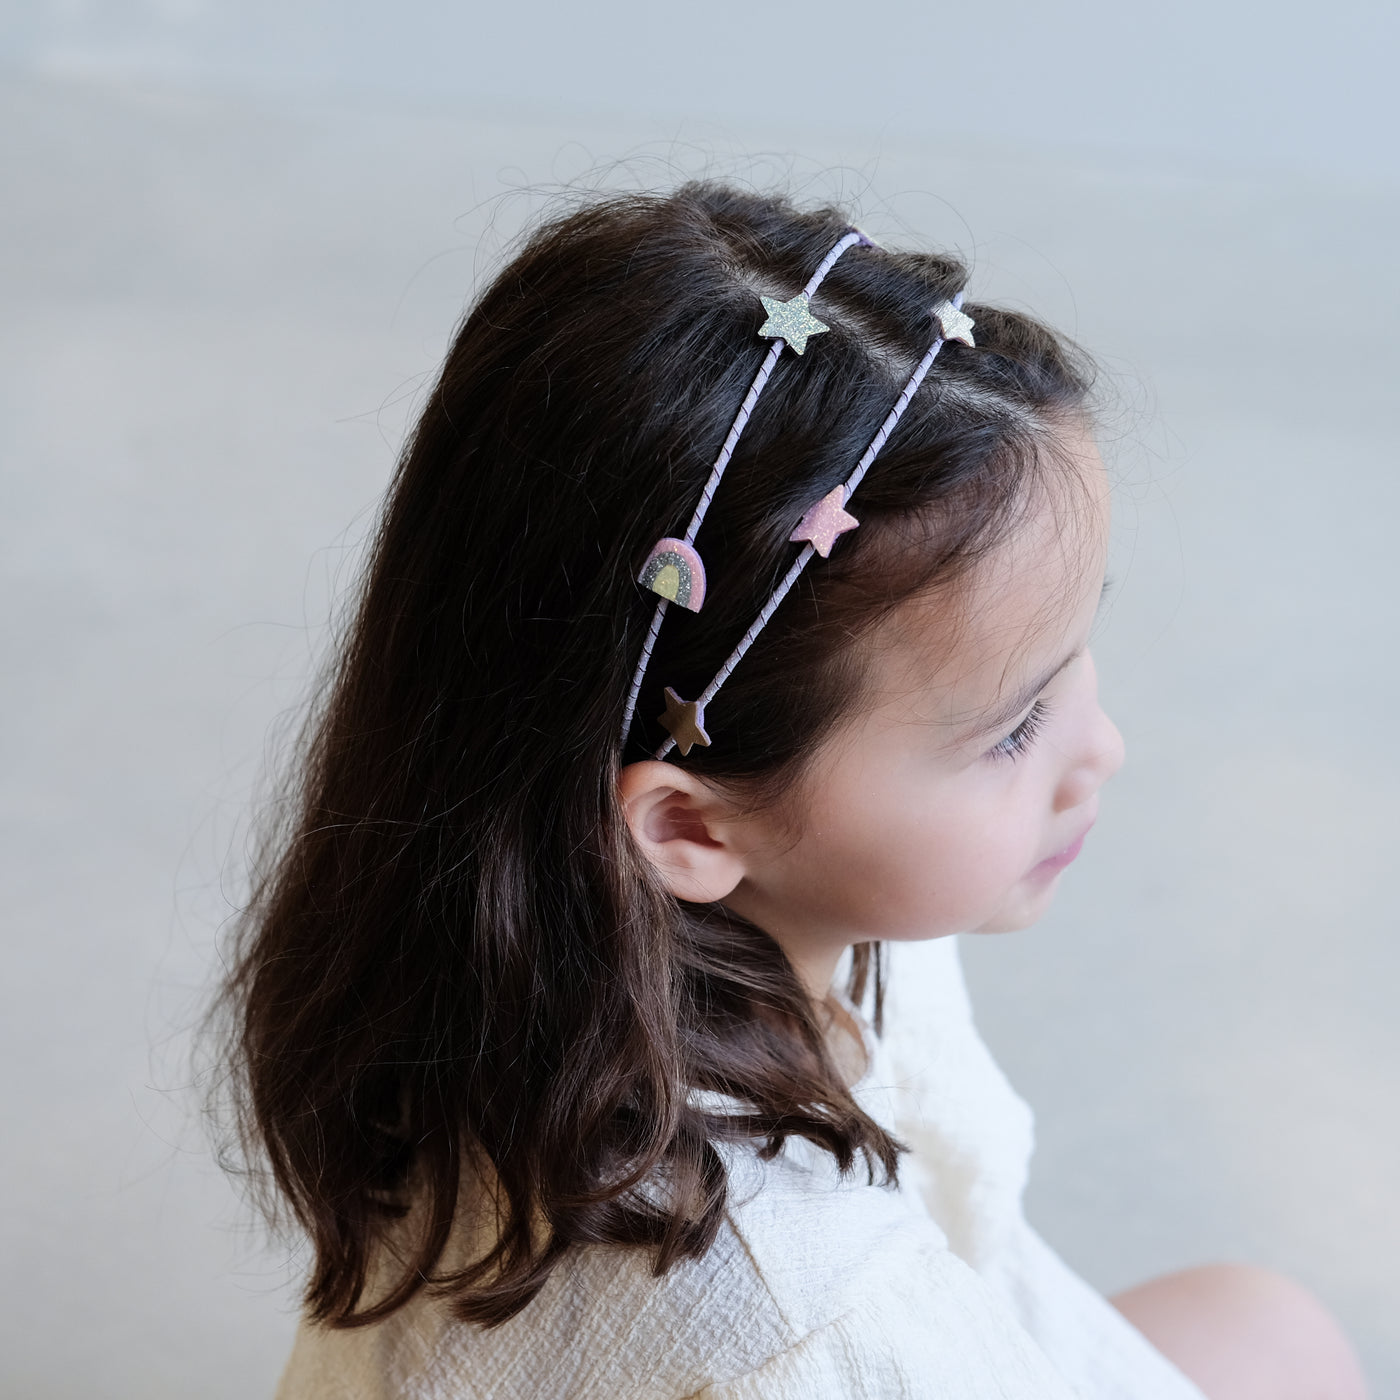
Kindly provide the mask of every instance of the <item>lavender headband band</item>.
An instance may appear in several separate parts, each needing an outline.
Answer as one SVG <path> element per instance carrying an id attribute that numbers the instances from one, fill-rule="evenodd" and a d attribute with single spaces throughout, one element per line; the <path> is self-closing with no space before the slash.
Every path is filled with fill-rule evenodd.
<path id="1" fill-rule="evenodd" d="M 621 733 L 624 747 L 631 727 L 640 690 L 668 605 L 672 600 L 697 613 L 703 604 L 706 583 L 703 565 L 693 543 L 737 443 L 786 345 L 802 355 L 810 337 L 830 329 L 811 314 L 808 301 L 837 260 L 853 245 L 872 246 L 872 240 L 854 229 L 830 250 L 801 292 L 786 302 L 760 297 L 767 317 L 757 334 L 775 340 L 755 377 L 717 457 L 683 538 L 664 537 L 653 547 L 637 579 L 660 596 L 628 693 Z M 757 617 L 699 698 L 686 702 L 669 686 L 664 689 L 665 711 L 657 720 L 670 734 L 654 755 L 661 760 L 676 746 L 684 756 L 696 745 L 707 746 L 712 742 L 704 726 L 704 711 L 766 625 L 815 553 L 827 558 L 837 538 L 860 524 L 844 507 L 885 444 L 946 340 L 954 339 L 973 347 L 973 320 L 961 312 L 962 293 L 932 309 L 939 333 L 913 372 L 891 410 L 848 478 L 809 508 L 788 539 L 805 545 Z"/>

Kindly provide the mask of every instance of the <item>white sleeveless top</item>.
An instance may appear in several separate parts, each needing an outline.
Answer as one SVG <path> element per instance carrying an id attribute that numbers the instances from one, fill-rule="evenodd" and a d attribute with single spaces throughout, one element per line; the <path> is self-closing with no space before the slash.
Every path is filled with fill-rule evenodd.
<path id="1" fill-rule="evenodd" d="M 1007 1083 L 975 1029 L 953 938 L 895 948 L 883 1039 L 866 1034 L 867 1069 L 854 1091 L 868 1111 L 914 1150 L 900 1160 L 900 1189 L 869 1185 L 862 1170 L 842 1181 L 827 1154 L 804 1141 L 792 1142 L 770 1163 L 743 1149 L 727 1149 L 732 1195 L 725 1225 L 703 1260 L 681 1262 L 657 1280 L 643 1251 L 594 1245 L 572 1252 L 522 1314 L 488 1331 L 450 1319 L 441 1301 L 422 1296 L 373 1327 L 334 1331 L 302 1323 L 277 1400 L 781 1400 L 1204 1400 L 1199 1391 L 1057 1257 L 1025 1221 L 1020 1204 L 1032 1148 L 1032 1114 Z"/>

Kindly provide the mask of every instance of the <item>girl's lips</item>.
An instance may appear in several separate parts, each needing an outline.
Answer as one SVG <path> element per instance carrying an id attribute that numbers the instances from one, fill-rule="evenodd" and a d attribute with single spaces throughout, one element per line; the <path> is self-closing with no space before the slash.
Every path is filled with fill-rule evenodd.
<path id="1" fill-rule="evenodd" d="M 1080 853 L 1089 832 L 1092 827 L 1092 822 L 1079 837 L 1061 851 L 1041 862 L 1031 872 L 1033 877 L 1048 878 L 1058 874 L 1074 861 Z"/>

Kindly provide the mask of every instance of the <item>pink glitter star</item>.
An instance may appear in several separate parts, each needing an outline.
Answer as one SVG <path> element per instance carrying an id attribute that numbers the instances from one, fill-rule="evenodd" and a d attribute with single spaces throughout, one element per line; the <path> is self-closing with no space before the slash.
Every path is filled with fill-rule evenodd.
<path id="1" fill-rule="evenodd" d="M 810 542 L 816 551 L 824 558 L 828 557 L 836 539 L 841 535 L 858 527 L 860 521 L 844 510 L 845 486 L 838 485 L 807 511 L 789 538 L 790 542 Z"/>

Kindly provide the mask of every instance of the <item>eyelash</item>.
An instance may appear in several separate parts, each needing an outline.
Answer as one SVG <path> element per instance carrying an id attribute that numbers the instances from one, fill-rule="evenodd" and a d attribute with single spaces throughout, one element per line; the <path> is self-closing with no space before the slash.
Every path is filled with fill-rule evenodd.
<path id="1" fill-rule="evenodd" d="M 1049 713 L 1049 705 L 1043 700 L 1036 700 L 1022 722 L 988 751 L 988 757 L 996 759 L 1008 759 L 1013 761 L 1022 755 L 1031 747 L 1039 733 Z"/>

